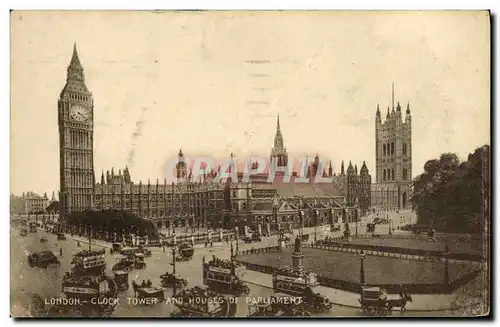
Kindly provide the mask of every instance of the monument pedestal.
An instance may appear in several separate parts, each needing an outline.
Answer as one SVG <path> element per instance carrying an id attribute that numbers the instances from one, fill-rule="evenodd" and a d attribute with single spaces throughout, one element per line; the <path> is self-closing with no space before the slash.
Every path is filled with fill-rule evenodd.
<path id="1" fill-rule="evenodd" d="M 295 267 L 299 267 L 302 266 L 302 260 L 304 256 L 302 253 L 303 252 L 293 252 L 292 255 L 293 266 Z"/>

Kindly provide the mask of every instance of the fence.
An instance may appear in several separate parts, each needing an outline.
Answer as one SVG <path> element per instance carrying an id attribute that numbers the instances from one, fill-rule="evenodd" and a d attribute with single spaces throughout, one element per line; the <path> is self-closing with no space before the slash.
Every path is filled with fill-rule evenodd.
<path id="1" fill-rule="evenodd" d="M 440 261 L 444 259 L 444 256 L 442 251 L 405 248 L 381 245 L 357 244 L 346 242 L 340 242 L 337 237 L 336 239 L 330 239 L 327 241 L 322 241 L 315 243 L 312 247 L 325 250 L 358 253 L 362 250 L 367 254 L 386 256 L 407 259 L 431 261 Z M 450 253 L 448 258 L 452 260 L 463 261 L 470 261 L 479 262 L 483 261 L 483 255 L 472 253 Z M 312 245 L 305 244 L 306 248 L 307 247 Z"/>
<path id="2" fill-rule="evenodd" d="M 479 274 L 480 270 L 476 270 L 448 284 L 443 283 L 427 284 L 366 284 L 362 286 L 369 286 L 380 287 L 384 289 L 389 293 L 397 293 L 405 289 L 410 293 L 415 294 L 447 294 L 451 293 L 459 287 L 473 279 Z M 358 282 L 353 282 L 329 277 L 318 274 L 317 277 L 318 283 L 323 286 L 355 293 L 360 293 L 362 285 Z M 270 274 L 277 272 L 278 267 L 264 265 L 246 262 L 241 260 L 235 260 L 239 263 L 245 265 L 247 269 L 263 273 Z"/>

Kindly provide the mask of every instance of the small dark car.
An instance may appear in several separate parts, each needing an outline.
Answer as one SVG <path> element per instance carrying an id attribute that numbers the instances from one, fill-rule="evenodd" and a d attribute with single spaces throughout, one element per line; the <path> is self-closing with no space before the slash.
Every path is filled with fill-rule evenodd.
<path id="1" fill-rule="evenodd" d="M 41 251 L 43 252 L 38 252 L 30 254 L 28 257 L 28 263 L 30 267 L 34 267 L 47 268 L 49 264 L 55 264 L 59 265 L 60 263 L 56 256 L 55 256 L 53 252 L 49 251 Z"/>

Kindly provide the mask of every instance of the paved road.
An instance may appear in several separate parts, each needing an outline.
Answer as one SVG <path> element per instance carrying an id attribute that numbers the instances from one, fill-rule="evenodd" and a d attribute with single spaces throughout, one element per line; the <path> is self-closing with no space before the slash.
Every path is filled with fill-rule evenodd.
<path id="1" fill-rule="evenodd" d="M 75 241 L 69 239 L 65 241 L 57 241 L 56 236 L 42 231 L 23 237 L 19 235 L 20 223 L 13 222 L 11 228 L 11 315 L 16 316 L 30 316 L 27 310 L 30 294 L 35 293 L 45 298 L 60 297 L 62 275 L 70 268 L 71 254 L 79 250 Z M 177 272 L 188 280 L 188 287 L 202 284 L 201 262 L 204 255 L 207 259 L 213 255 L 227 259 L 230 255 L 229 246 L 225 244 L 214 244 L 213 248 L 197 248 L 191 261 L 178 263 L 176 267 Z M 133 305 L 127 298 L 133 298 L 133 292 L 131 288 L 126 292 L 120 292 L 118 305 L 113 316 L 130 317 L 145 316 L 156 317 L 167 317 L 175 309 L 175 305 L 165 304 L 158 304 L 150 306 Z M 149 278 L 155 285 L 160 283 L 159 275 L 171 270 L 172 255 L 170 251 L 164 252 L 159 248 L 153 250 L 153 256 L 146 259 L 147 269 L 133 271 L 130 275 L 130 281 L 134 278 L 138 283 Z M 61 266 L 50 266 L 46 269 L 30 268 L 27 264 L 26 251 L 51 250 L 60 258 Z M 362 316 L 361 310 L 342 306 L 334 306 L 330 312 L 320 314 L 320 316 Z M 250 296 L 255 297 L 272 295 L 272 289 L 253 284 L 249 284 L 250 290 Z M 239 244 L 240 250 L 250 248 L 276 244 L 276 237 L 265 239 L 257 244 Z M 246 316 L 248 312 L 247 300 L 242 297 L 239 301 L 237 316 Z M 442 315 L 449 315 L 449 312 L 407 312 L 404 316 L 423 315 L 433 316 Z M 108 274 L 112 276 L 111 268 L 117 259 L 114 255 L 106 254 Z M 39 242 L 41 236 L 46 236 L 48 240 L 47 244 Z M 59 250 L 62 246 L 64 255 L 59 257 Z M 172 294 L 172 290 L 167 290 L 165 295 L 168 297 Z M 82 243 L 82 249 L 89 246 Z M 99 248 L 93 244 L 92 248 Z"/>

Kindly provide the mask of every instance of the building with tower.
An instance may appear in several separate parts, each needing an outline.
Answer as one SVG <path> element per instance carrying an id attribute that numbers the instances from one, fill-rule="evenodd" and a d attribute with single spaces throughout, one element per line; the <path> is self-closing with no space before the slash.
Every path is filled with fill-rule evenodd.
<path id="1" fill-rule="evenodd" d="M 229 228 L 238 226 L 242 232 L 247 227 L 268 231 L 337 223 L 341 219 L 352 221 L 358 216 L 359 208 L 370 201 L 365 189 L 371 179 L 365 164 L 358 175 L 357 167 L 350 165 L 345 175 L 342 162 L 342 172 L 336 176 L 330 163 L 328 171 L 322 171 L 323 176 L 333 177 L 333 183 L 315 183 L 315 177 L 321 168 L 319 155 L 300 173 L 294 172 L 289 182 L 283 182 L 283 173 L 277 173 L 274 181 L 268 181 L 268 171 L 250 176 L 250 181 L 242 182 L 242 172 L 238 173 L 237 181 L 230 178 L 217 182 L 216 176 L 220 169 L 208 171 L 195 180 L 181 148 L 175 168 L 175 183 L 167 184 L 167 180 L 151 182 L 134 181 L 128 168 L 101 172 L 100 181 L 95 182 L 93 158 L 94 106 L 92 95 L 85 84 L 84 72 L 75 45 L 67 74 L 67 80 L 58 100 L 60 147 L 60 212 L 63 217 L 73 212 L 89 210 L 121 210 L 131 212 L 142 218 L 154 220 L 158 226 Z M 288 157 L 278 115 L 273 147 L 270 152 L 270 158 L 279 168 L 289 165 Z M 294 183 L 299 176 L 309 177 L 309 182 Z M 231 153 L 231 161 L 236 159 Z"/>
<path id="2" fill-rule="evenodd" d="M 409 102 L 406 108 L 406 114 L 403 121 L 402 109 L 399 101 L 395 106 L 394 99 L 394 84 L 392 90 L 392 108 L 388 107 L 385 121 L 382 121 L 381 112 L 378 104 L 377 108 L 375 122 L 376 167 L 376 181 L 372 186 L 371 194 L 372 202 L 372 206 L 382 209 L 392 210 L 399 209 L 407 209 L 411 208 L 410 202 L 412 179 L 412 148 L 411 125 L 411 115 Z"/>
<path id="3" fill-rule="evenodd" d="M 58 98 L 58 119 L 60 147 L 60 208 L 63 216 L 75 211 L 85 211 L 93 208 L 93 192 L 95 181 L 93 159 L 93 132 L 94 126 L 93 111 L 94 107 L 92 95 L 85 83 L 85 77 L 83 68 L 80 62 L 75 43 L 70 63 L 67 69 L 67 76 L 66 83 Z"/>

